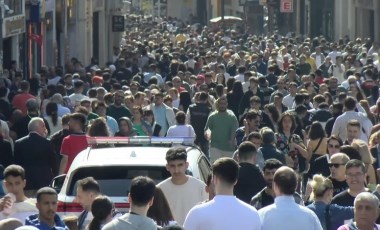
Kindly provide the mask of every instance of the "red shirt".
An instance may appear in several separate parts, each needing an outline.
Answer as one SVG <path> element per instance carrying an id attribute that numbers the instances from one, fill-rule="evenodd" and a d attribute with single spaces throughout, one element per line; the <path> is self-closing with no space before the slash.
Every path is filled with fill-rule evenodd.
<path id="1" fill-rule="evenodd" d="M 68 157 L 68 161 L 65 170 L 66 174 L 71 165 L 74 159 L 80 152 L 88 147 L 87 138 L 87 136 L 83 134 L 71 134 L 63 139 L 62 145 L 61 147 L 61 151 L 60 151 L 62 155 L 66 155 Z"/>
<path id="2" fill-rule="evenodd" d="M 27 114 L 27 109 L 26 104 L 27 100 L 32 99 L 30 98 L 35 98 L 34 96 L 28 93 L 21 93 L 16 95 L 15 95 L 12 101 L 12 103 L 13 107 L 14 107 L 21 110 L 23 114 L 23 116 L 26 116 Z"/>

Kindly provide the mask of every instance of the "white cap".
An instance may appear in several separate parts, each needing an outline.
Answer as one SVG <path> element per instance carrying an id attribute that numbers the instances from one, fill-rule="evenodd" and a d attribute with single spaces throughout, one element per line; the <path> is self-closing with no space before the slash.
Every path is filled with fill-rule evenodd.
<path id="1" fill-rule="evenodd" d="M 116 69 L 115 65 L 109 65 L 109 67 L 108 68 L 112 71 L 110 72 L 114 72 Z"/>

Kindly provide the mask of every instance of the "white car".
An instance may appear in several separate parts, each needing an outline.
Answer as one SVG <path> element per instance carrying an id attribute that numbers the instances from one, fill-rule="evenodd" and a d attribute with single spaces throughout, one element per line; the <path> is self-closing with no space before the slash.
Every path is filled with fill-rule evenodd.
<path id="1" fill-rule="evenodd" d="M 73 214 L 78 215 L 83 209 L 80 204 L 73 202 L 76 194 L 77 181 L 87 177 L 92 177 L 97 180 L 100 186 L 102 194 L 109 196 L 114 203 L 117 210 L 121 212 L 128 212 L 129 205 L 127 196 L 131 180 L 137 176 L 148 176 L 158 183 L 171 176 L 165 167 L 166 163 L 165 157 L 170 144 L 181 142 L 181 138 L 113 138 L 98 138 L 89 141 L 89 143 L 95 140 L 97 144 L 110 144 L 121 143 L 125 141 L 129 143 L 139 143 L 140 146 L 114 147 L 109 147 L 97 148 L 89 147 L 77 155 L 71 165 L 67 174 L 56 177 L 52 182 L 51 187 L 55 188 L 58 192 L 58 208 L 57 213 L 62 216 L 72 215 Z M 187 152 L 187 160 L 189 163 L 188 174 L 205 182 L 211 170 L 210 164 L 207 158 L 196 145 L 183 146 Z M 157 147 L 157 144 L 161 145 L 164 144 L 164 147 Z M 147 139 L 150 144 L 147 144 Z"/>

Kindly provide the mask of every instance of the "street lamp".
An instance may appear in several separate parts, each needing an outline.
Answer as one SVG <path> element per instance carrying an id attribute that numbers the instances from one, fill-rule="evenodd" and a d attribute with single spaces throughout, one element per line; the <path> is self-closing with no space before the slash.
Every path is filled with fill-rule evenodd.
<path id="1" fill-rule="evenodd" d="M 14 11 L 9 8 L 9 6 L 4 3 L 4 0 L 1 0 L 0 3 L 0 78 L 4 77 L 3 76 L 3 11 L 7 14 L 13 14 Z"/>

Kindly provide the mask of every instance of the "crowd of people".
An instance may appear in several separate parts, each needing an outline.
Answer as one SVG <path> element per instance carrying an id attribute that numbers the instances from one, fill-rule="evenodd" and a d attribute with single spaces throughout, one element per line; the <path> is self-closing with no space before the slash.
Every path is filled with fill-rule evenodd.
<path id="1" fill-rule="evenodd" d="M 113 48 L 113 59 L 101 65 L 94 57 L 87 66 L 74 57 L 63 66 L 42 66 L 32 78 L 26 79 L 13 61 L 0 80 L 0 162 L 4 170 L 4 191 L 16 195 L 13 207 L 40 213 L 36 216 L 29 216 L 25 223 L 41 229 L 65 228 L 65 224 L 45 205 L 56 202 L 57 195 L 54 190 L 46 188 L 55 176 L 67 172 L 76 155 L 88 146 L 87 137 L 134 137 L 138 136 L 163 137 L 193 137 L 195 143 L 210 160 L 213 170 L 207 184 L 186 175 L 186 156 L 181 149 L 169 149 L 167 156 L 167 169 L 172 176 L 156 186 L 149 178 L 137 177 L 131 185 L 130 195 L 131 212 L 121 217 L 114 217 L 112 202 L 101 194 L 97 182 L 90 179 L 78 187 L 77 198 L 84 192 L 91 202 L 84 205 L 85 215 L 78 218 L 79 228 L 99 229 L 105 223 L 104 229 L 136 229 L 124 225 L 142 223 L 145 229 L 154 229 L 174 223 L 188 229 L 306 229 L 370 229 L 377 228 L 380 167 L 380 102 L 379 95 L 380 45 L 368 38 L 351 40 L 347 37 L 332 43 L 323 37 L 307 38 L 290 33 L 286 36 L 279 35 L 261 36 L 238 33 L 234 30 L 188 26 L 175 20 L 168 19 L 158 24 L 137 23 L 137 27 L 126 32 L 119 46 Z M 158 218 L 159 208 L 148 218 L 144 217 L 154 205 L 153 196 L 161 196 L 166 203 L 167 216 Z M 6 196 L 0 201 L 0 212 L 8 207 L 12 197 Z M 37 206 L 31 205 L 33 196 L 37 198 Z M 86 223 L 93 218 L 97 223 Z"/>

